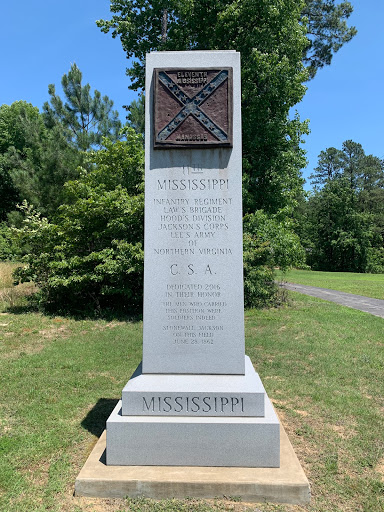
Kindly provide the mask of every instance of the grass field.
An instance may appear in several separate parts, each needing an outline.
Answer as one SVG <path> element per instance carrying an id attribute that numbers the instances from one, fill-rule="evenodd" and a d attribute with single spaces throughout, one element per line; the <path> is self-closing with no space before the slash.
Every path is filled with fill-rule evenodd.
<path id="1" fill-rule="evenodd" d="M 291 283 L 307 285 L 331 289 L 360 295 L 380 299 L 384 299 L 384 274 L 366 274 L 342 272 L 325 272 L 301 270 L 292 270 L 284 274 L 278 273 L 279 278 Z"/>
<path id="2" fill-rule="evenodd" d="M 142 323 L 138 322 L 75 320 L 70 318 L 45 316 L 34 312 L 23 313 L 19 307 L 14 314 L 5 300 L 1 303 L 0 318 L 0 512 L 7 512 L 171 512 L 253 511 L 258 512 L 377 512 L 384 511 L 384 382 L 383 319 L 299 294 L 290 294 L 291 304 L 278 309 L 246 312 L 246 350 L 260 375 L 311 483 L 313 497 L 310 505 L 305 507 L 265 504 L 246 504 L 234 498 L 211 501 L 185 500 L 106 500 L 73 497 L 75 479 L 105 425 L 105 421 L 121 393 L 122 389 L 141 357 Z"/>

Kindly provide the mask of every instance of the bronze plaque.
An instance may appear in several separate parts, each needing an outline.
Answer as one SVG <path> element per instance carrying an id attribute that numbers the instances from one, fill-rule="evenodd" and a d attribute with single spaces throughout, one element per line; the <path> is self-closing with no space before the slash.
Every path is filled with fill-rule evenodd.
<path id="1" fill-rule="evenodd" d="M 154 73 L 154 148 L 163 148 L 224 147 L 232 147 L 232 68 L 155 68 Z"/>

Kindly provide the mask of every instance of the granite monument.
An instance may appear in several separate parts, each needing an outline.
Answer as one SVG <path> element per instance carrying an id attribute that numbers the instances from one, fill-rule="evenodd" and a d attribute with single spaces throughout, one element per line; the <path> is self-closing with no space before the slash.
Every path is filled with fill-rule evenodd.
<path id="1" fill-rule="evenodd" d="M 107 422 L 106 465 L 129 466 L 195 466 L 280 467 L 280 425 L 259 377 L 245 354 L 242 247 L 242 185 L 240 55 L 234 51 L 190 52 L 155 52 L 146 56 L 146 129 L 144 307 L 143 360 L 123 390 L 122 397 Z"/>

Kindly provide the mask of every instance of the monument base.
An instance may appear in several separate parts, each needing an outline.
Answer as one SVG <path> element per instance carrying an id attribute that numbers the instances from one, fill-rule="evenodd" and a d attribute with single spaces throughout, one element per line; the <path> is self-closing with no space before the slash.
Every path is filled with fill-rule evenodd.
<path id="1" fill-rule="evenodd" d="M 265 397 L 265 417 L 203 417 L 123 416 L 121 400 L 117 405 L 107 421 L 107 465 L 174 466 L 216 466 L 261 467 L 278 467 L 280 455 L 279 421 L 266 394 Z"/>
<path id="2" fill-rule="evenodd" d="M 245 375 L 178 375 L 142 374 L 140 365 L 123 390 L 121 400 L 107 420 L 107 465 L 169 466 L 240 467 L 278 467 L 280 455 L 279 421 L 249 357 L 245 356 Z"/>
<path id="3" fill-rule="evenodd" d="M 187 496 L 207 499 L 224 496 L 239 496 L 244 502 L 265 502 L 303 505 L 310 502 L 310 485 L 282 426 L 280 426 L 280 468 L 187 467 L 179 466 L 106 466 L 106 431 L 102 434 L 76 480 L 75 489 L 75 496 L 110 498 L 138 497 L 143 496 L 156 499 L 177 498 L 183 499 Z"/>

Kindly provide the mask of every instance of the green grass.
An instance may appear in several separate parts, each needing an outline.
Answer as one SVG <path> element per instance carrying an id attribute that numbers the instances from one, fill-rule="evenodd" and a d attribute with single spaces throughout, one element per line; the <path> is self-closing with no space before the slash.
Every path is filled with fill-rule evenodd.
<path id="1" fill-rule="evenodd" d="M 284 274 L 279 272 L 277 277 L 291 283 L 307 285 L 331 289 L 360 295 L 380 299 L 384 299 L 384 274 L 366 274 L 342 272 L 326 272 L 302 270 L 292 270 Z"/>
<path id="2" fill-rule="evenodd" d="M 105 425 L 105 421 L 129 377 L 141 358 L 142 323 L 136 322 L 75 320 L 62 317 L 48 317 L 35 312 L 12 314 L 4 306 L 0 319 L 0 512 L 7 512 L 129 512 L 211 512 L 215 511 L 294 512 L 384 512 L 384 463 L 383 378 L 384 368 L 383 319 L 299 294 L 291 294 L 291 304 L 284 308 L 246 312 L 246 342 L 247 350 L 272 400 L 311 483 L 313 496 L 311 504 L 306 507 L 264 504 L 244 504 L 234 497 L 208 501 L 188 499 L 155 501 L 147 499 L 106 500 L 72 497 L 75 479 Z"/>

